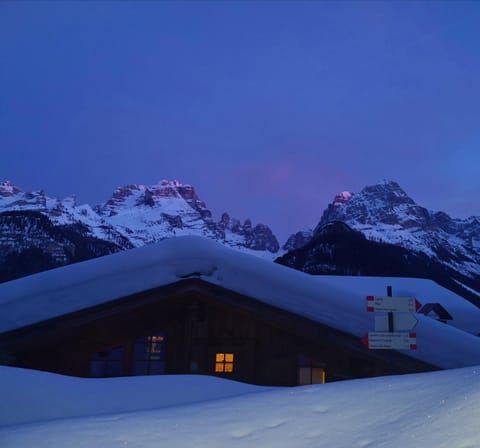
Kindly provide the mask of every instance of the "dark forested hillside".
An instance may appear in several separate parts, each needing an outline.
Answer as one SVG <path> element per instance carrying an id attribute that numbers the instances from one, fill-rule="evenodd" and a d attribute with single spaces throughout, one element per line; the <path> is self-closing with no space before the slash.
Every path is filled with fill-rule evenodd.
<path id="1" fill-rule="evenodd" d="M 467 277 L 429 257 L 424 253 L 412 251 L 399 246 L 367 240 L 363 234 L 352 229 L 342 222 L 333 222 L 316 231 L 311 241 L 301 248 L 289 252 L 276 260 L 276 262 L 310 274 L 353 275 L 428 278 L 466 298 L 480 307 L 480 299 L 476 294 L 461 286 L 458 282 L 480 288 L 480 279 Z"/>
<path id="2" fill-rule="evenodd" d="M 49 218 L 40 212 L 32 211 L 11 211 L 0 213 L 0 282 L 11 280 L 75 262 L 82 261 L 122 250 L 113 243 L 92 237 L 81 224 L 58 226 L 53 225 Z"/>

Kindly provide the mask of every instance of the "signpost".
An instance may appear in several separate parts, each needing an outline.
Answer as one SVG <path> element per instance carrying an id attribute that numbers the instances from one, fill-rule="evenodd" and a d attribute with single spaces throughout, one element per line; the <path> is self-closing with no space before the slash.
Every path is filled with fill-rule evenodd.
<path id="1" fill-rule="evenodd" d="M 421 305 L 416 298 L 410 297 L 402 297 L 380 296 L 367 296 L 367 312 L 378 312 L 382 311 L 389 312 L 402 312 L 413 313 L 417 311 L 421 308 Z"/>
<path id="2" fill-rule="evenodd" d="M 383 312 L 384 314 L 375 316 L 375 332 L 368 332 L 362 339 L 362 341 L 368 348 L 373 349 L 415 350 L 417 346 L 416 341 L 416 333 L 410 331 L 416 326 L 418 322 L 417 318 L 413 314 L 421 308 L 420 302 L 414 297 L 392 297 L 392 289 L 389 285 L 387 288 L 387 296 L 366 296 L 367 312 Z"/>
<path id="3" fill-rule="evenodd" d="M 362 342 L 370 349 L 394 349 L 401 350 L 403 349 L 412 350 L 416 349 L 416 333 L 402 332 L 369 332 L 362 338 Z"/>

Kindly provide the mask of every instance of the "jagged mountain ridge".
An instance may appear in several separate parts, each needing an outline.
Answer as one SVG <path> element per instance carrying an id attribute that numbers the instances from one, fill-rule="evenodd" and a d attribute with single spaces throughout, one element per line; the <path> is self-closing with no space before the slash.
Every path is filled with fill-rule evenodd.
<path id="1" fill-rule="evenodd" d="M 286 244 L 290 251 L 277 261 L 300 270 L 314 274 L 330 273 L 346 275 L 403 275 L 430 278 L 479 305 L 480 277 L 480 218 L 455 219 L 442 212 L 433 212 L 415 203 L 396 182 L 386 181 L 366 187 L 359 193 L 344 192 L 336 196 L 326 209 L 314 231 L 300 232 L 291 236 Z M 357 232 L 365 241 L 353 237 L 351 232 Z"/>
<path id="2" fill-rule="evenodd" d="M 417 252 L 421 252 L 440 261 L 448 267 L 458 271 L 467 276 L 480 276 L 480 217 L 472 217 L 465 219 L 455 219 L 443 212 L 433 212 L 417 204 L 396 182 L 385 181 L 379 184 L 365 187 L 360 193 L 343 196 L 344 200 L 339 200 L 339 196 L 328 206 L 315 230 L 314 234 L 327 224 L 334 221 L 340 221 L 363 234 L 370 240 L 394 244 Z"/>
<path id="3" fill-rule="evenodd" d="M 43 191 L 25 192 L 10 182 L 0 183 L 0 282 L 49 268 L 155 242 L 168 237 L 193 234 L 209 237 L 235 248 L 266 256 L 271 259 L 281 254 L 277 240 L 267 226 L 259 224 L 254 227 L 248 218 L 242 223 L 225 213 L 217 223 L 212 219 L 212 215 L 190 185 L 184 185 L 176 181 L 163 181 L 151 186 L 129 185 L 117 188 L 109 200 L 93 208 L 88 205 L 77 206 L 74 196 L 61 200 L 48 198 Z M 291 236 L 283 248 L 293 253 L 289 266 L 312 273 L 349 273 L 367 275 L 390 275 L 434 276 L 451 289 L 480 291 L 479 261 L 480 233 L 480 218 L 453 219 L 443 212 L 432 212 L 418 205 L 393 181 L 364 188 L 360 193 L 343 192 L 328 206 L 314 231 L 306 229 Z M 349 259 L 348 246 L 328 243 L 331 232 L 324 233 L 325 227 L 334 222 L 341 222 L 364 235 L 367 241 L 393 244 L 413 253 L 407 255 L 388 250 L 386 252 L 410 259 L 410 267 L 403 266 L 401 260 L 385 260 L 382 266 L 373 264 L 366 270 L 355 265 L 353 245 Z M 340 252 L 336 262 L 324 262 L 314 257 L 326 249 L 331 255 Z M 322 246 L 312 251 L 313 255 L 295 252 L 300 248 L 315 247 L 321 241 Z M 375 247 L 362 244 L 362 251 L 376 251 Z M 349 241 L 348 231 L 344 236 Z M 386 272 L 384 266 L 391 266 Z"/>
<path id="4" fill-rule="evenodd" d="M 224 213 L 218 223 L 213 220 L 212 215 L 190 185 L 184 185 L 177 181 L 163 181 L 153 186 L 129 185 L 117 188 L 108 201 L 93 208 L 89 205 L 78 206 L 74 196 L 62 200 L 49 198 L 44 191 L 25 192 L 9 181 L 0 183 L 0 266 L 0 282 L 37 272 L 43 263 L 45 269 L 152 243 L 170 237 L 184 235 L 202 235 L 234 248 L 272 259 L 279 250 L 278 241 L 268 226 L 261 224 L 254 226 L 248 218 L 242 223 Z M 28 261 L 27 253 L 38 261 Z M 12 262 L 20 265 L 12 272 Z"/>
<path id="5" fill-rule="evenodd" d="M 263 224 L 258 224 L 254 227 L 249 219 L 245 220 L 243 224 L 238 219 L 230 218 L 229 213 L 223 213 L 219 222 L 215 222 L 212 218 L 212 214 L 198 196 L 192 186 L 184 185 L 177 181 L 168 181 L 164 180 L 153 186 L 137 185 L 130 185 L 117 188 L 110 199 L 106 203 L 95 208 L 99 215 L 133 243 L 136 246 L 152 243 L 168 237 L 194 234 L 201 235 L 214 239 L 234 248 L 268 252 L 275 255 L 279 249 L 279 244 L 269 227 Z"/>
<path id="6" fill-rule="evenodd" d="M 343 192 L 335 196 L 334 200 L 328 205 L 314 230 L 304 230 L 289 237 L 285 246 L 288 250 L 295 250 L 304 246 L 328 223 L 339 221 L 360 232 L 369 240 L 397 245 L 416 252 L 421 252 L 468 276 L 480 276 L 480 216 L 474 216 L 464 219 L 451 218 L 447 213 L 431 211 L 417 204 L 396 182 L 385 181 L 378 184 L 366 187 L 358 193 Z"/>

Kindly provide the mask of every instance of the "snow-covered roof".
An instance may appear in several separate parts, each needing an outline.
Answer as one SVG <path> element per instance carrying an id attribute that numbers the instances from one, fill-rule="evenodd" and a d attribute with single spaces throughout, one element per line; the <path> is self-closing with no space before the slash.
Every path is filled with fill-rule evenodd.
<path id="1" fill-rule="evenodd" d="M 479 332 L 480 310 L 459 296 L 429 280 L 405 278 L 325 276 L 312 276 L 223 246 L 206 238 L 189 236 L 169 239 L 156 244 L 130 250 L 41 273 L 0 285 L 0 332 L 4 332 L 131 295 L 143 291 L 174 283 L 194 273 L 200 273 L 201 280 L 217 285 L 348 333 L 360 338 L 367 332 L 374 331 L 374 313 L 366 313 L 366 295 L 385 295 L 387 285 L 392 285 L 394 296 L 413 296 L 423 303 L 435 301 L 445 306 L 460 329 L 441 323 L 421 314 L 417 314 L 417 350 L 407 351 L 408 355 L 443 368 L 452 368 L 480 364 L 480 339 L 467 332 Z"/>

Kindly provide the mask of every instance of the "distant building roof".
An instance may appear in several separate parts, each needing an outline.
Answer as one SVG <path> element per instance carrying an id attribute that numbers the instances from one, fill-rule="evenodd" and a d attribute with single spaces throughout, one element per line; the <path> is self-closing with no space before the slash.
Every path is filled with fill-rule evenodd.
<path id="1" fill-rule="evenodd" d="M 435 313 L 438 318 L 438 319 L 442 321 L 453 320 L 453 318 L 449 312 L 439 303 L 428 303 L 424 305 L 423 305 L 419 312 L 425 315 L 429 315 L 431 313 Z"/>

